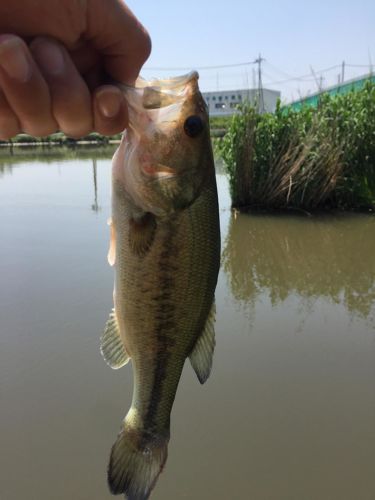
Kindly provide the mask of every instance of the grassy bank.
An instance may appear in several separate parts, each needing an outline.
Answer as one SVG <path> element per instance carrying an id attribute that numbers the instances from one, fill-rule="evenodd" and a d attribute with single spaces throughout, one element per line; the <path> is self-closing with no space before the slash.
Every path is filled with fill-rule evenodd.
<path id="1" fill-rule="evenodd" d="M 296 208 L 308 210 L 333 208 L 346 209 L 374 208 L 375 204 L 375 84 L 368 82 L 363 90 L 333 97 L 323 95 L 317 109 L 305 106 L 301 111 L 292 111 L 278 106 L 274 114 L 258 115 L 253 107 L 245 105 L 239 114 L 234 116 L 225 137 L 219 142 L 218 149 L 225 162 L 229 178 L 233 206 L 239 208 L 256 208 L 277 209 Z"/>
<path id="2" fill-rule="evenodd" d="M 6 147 L 11 146 L 21 146 L 25 145 L 30 146 L 38 146 L 42 145 L 47 146 L 74 146 L 82 143 L 86 144 L 107 145 L 114 141 L 119 141 L 121 138 L 121 134 L 113 135 L 115 136 L 106 137 L 94 132 L 78 139 L 74 139 L 65 135 L 63 132 L 57 132 L 46 137 L 36 137 L 25 134 L 20 134 L 9 141 L 0 141 L 0 146 Z"/>

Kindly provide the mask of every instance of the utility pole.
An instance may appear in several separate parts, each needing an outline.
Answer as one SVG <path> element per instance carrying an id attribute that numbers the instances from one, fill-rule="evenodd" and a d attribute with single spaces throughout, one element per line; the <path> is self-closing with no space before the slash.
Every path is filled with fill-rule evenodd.
<path id="1" fill-rule="evenodd" d="M 321 92 L 323 87 L 323 76 L 320 76 L 319 80 L 312 66 L 310 64 L 310 70 L 315 81 L 318 91 Z"/>
<path id="2" fill-rule="evenodd" d="M 264 99 L 262 81 L 262 69 L 261 65 L 264 60 L 265 62 L 265 59 L 261 57 L 260 53 L 259 56 L 254 62 L 259 65 L 258 66 L 258 111 L 261 115 L 265 110 L 264 103 Z"/>
<path id="3" fill-rule="evenodd" d="M 257 88 L 256 87 L 256 72 L 254 68 L 252 68 L 252 81 L 253 89 Z"/>
<path id="4" fill-rule="evenodd" d="M 342 62 L 341 78 L 341 82 L 342 84 L 344 83 L 345 73 L 345 61 Z"/>
<path id="5" fill-rule="evenodd" d="M 247 91 L 247 101 L 250 101 L 250 88 L 249 79 L 248 70 L 246 70 L 245 79 L 245 87 Z"/>
<path id="6" fill-rule="evenodd" d="M 323 83 L 324 79 L 322 75 L 320 77 L 319 83 L 319 87 L 320 93 L 323 89 Z"/>
<path id="7" fill-rule="evenodd" d="M 97 212 L 101 209 L 100 208 L 98 204 L 98 198 L 97 193 L 98 189 L 97 180 L 97 160 L 95 159 L 92 160 L 93 170 L 94 192 L 94 202 L 91 206 L 92 210 L 96 212 Z"/>

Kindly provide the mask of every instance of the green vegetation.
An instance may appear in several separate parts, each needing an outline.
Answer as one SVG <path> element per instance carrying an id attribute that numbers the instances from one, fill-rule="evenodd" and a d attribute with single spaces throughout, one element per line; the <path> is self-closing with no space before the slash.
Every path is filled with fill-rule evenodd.
<path id="1" fill-rule="evenodd" d="M 369 81 L 361 91 L 336 96 L 322 95 L 317 109 L 305 106 L 298 112 L 278 105 L 275 113 L 259 115 L 248 103 L 241 108 L 241 112 L 233 117 L 227 133 L 218 145 L 218 149 L 225 162 L 230 182 L 233 207 L 274 209 L 295 208 L 308 210 L 329 208 L 352 209 L 371 208 L 375 206 L 375 84 Z"/>
<path id="2" fill-rule="evenodd" d="M 231 122 L 231 116 L 224 116 L 222 117 L 210 117 L 210 129 L 212 138 L 223 137 L 227 131 L 230 126 Z"/>
<path id="3" fill-rule="evenodd" d="M 38 137 L 34 137 L 27 134 L 20 134 L 18 135 L 10 141 L 0 141 L 0 144 L 26 144 L 30 145 L 47 144 L 63 146 L 73 146 L 80 142 L 87 142 L 99 144 L 108 144 L 110 140 L 121 140 L 121 133 L 111 137 L 105 137 L 99 134 L 94 132 L 84 137 L 78 139 L 74 139 L 66 136 L 63 132 L 57 132 L 47 137 L 42 138 Z"/>

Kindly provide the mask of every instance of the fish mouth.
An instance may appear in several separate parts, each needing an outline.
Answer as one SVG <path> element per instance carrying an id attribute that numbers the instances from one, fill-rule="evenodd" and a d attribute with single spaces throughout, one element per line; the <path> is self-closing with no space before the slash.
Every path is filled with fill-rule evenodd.
<path id="1" fill-rule="evenodd" d="M 156 164 L 152 163 L 146 163 L 142 165 L 142 172 L 148 177 L 155 179 L 164 179 L 173 178 L 178 175 L 175 169 L 159 163 Z"/>

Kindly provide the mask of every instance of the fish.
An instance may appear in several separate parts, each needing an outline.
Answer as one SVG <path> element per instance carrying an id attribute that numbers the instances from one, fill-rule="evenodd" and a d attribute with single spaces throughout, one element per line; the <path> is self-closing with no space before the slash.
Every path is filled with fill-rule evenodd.
<path id="1" fill-rule="evenodd" d="M 129 500 L 147 500 L 165 464 L 170 434 L 170 415 L 184 364 L 188 357 L 201 385 L 210 375 L 215 344 L 215 292 L 220 264 L 220 233 L 218 200 L 207 107 L 199 89 L 197 72 L 180 77 L 148 81 L 139 78 L 134 87 L 122 86 L 129 108 L 129 125 L 113 158 L 112 171 L 112 216 L 109 222 L 111 235 L 108 262 L 114 267 L 115 279 L 113 298 L 114 305 L 101 339 L 101 352 L 106 362 L 114 369 L 119 369 L 131 360 L 134 383 L 131 406 L 121 425 L 120 431 L 111 451 L 108 468 L 108 486 L 113 495 L 123 494 Z"/>

